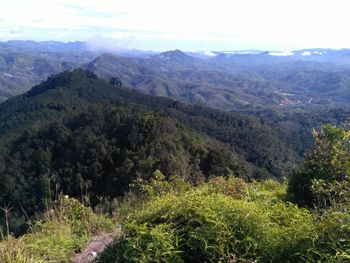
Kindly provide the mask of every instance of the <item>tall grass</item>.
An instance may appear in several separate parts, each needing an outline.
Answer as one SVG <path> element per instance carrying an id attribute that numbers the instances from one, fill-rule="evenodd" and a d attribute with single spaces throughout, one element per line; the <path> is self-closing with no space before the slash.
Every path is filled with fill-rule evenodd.
<path id="1" fill-rule="evenodd" d="M 129 209 L 129 216 L 125 218 L 123 226 L 124 236 L 117 240 L 98 258 L 99 262 L 235 262 L 349 262 L 350 250 L 350 227 L 349 214 L 337 211 L 328 211 L 322 214 L 317 214 L 285 201 L 286 184 L 272 181 L 245 183 L 241 180 L 236 178 L 225 179 L 221 178 L 215 178 L 209 182 L 196 187 L 188 188 L 188 185 L 165 182 L 151 180 L 144 188 L 147 192 L 140 195 L 145 202 L 135 210 Z M 162 193 L 161 188 L 167 189 Z"/>
<path id="2" fill-rule="evenodd" d="M 78 201 L 67 196 L 62 196 L 52 206 L 51 210 L 47 211 L 42 221 L 37 221 L 31 228 L 29 233 L 24 235 L 17 239 L 9 235 L 4 241 L 0 242 L 0 263 L 31 263 L 50 262 L 54 263 L 61 262 L 69 262 L 73 254 L 83 248 L 93 235 L 106 231 L 112 232 L 114 228 L 114 224 L 111 220 L 104 216 L 94 214 L 91 209 L 84 206 Z"/>

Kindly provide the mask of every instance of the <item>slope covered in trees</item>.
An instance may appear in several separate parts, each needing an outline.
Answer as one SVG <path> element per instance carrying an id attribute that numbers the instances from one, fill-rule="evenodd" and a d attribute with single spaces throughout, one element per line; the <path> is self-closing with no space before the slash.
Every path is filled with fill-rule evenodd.
<path id="1" fill-rule="evenodd" d="M 306 157 L 304 165 L 294 172 L 288 184 L 271 180 L 247 183 L 242 180 L 261 179 L 286 175 L 299 160 L 297 140 L 302 141 L 300 134 L 281 132 L 283 115 L 279 116 L 277 129 L 261 119 L 243 114 L 229 113 L 197 105 L 193 106 L 164 98 L 148 96 L 126 89 L 117 77 L 108 82 L 98 79 L 94 73 L 79 69 L 54 76 L 24 94 L 0 104 L 0 147 L 1 155 L 0 178 L 0 201 L 10 213 L 1 214 L 0 221 L 3 231 L 11 231 L 17 234 L 24 233 L 27 219 L 42 218 L 42 213 L 47 209 L 46 216 L 55 212 L 50 202 L 62 193 L 82 199 L 84 203 L 115 215 L 122 225 L 123 235 L 98 258 L 98 262 L 202 262 L 206 261 L 243 262 L 348 262 L 350 245 L 349 190 L 350 157 L 349 148 L 350 131 L 328 125 L 318 132 L 314 131 L 315 147 Z M 45 222 L 37 221 L 33 232 L 16 241 L 10 239 L 0 243 L 1 256 L 11 258 L 21 255 L 33 261 L 45 260 L 44 251 L 50 250 L 49 258 L 68 261 L 75 248 L 81 248 L 94 231 L 113 228 L 112 221 L 95 215 L 67 197 L 67 209 L 73 209 L 73 215 L 68 217 L 61 211 L 58 217 L 45 217 Z M 57 243 L 53 240 L 57 234 L 67 238 L 67 242 Z M 346 118 L 346 111 L 332 113 L 339 119 Z M 313 123 L 322 123 L 324 117 L 316 116 Z M 302 124 L 304 118 L 298 118 L 298 124 Z M 37 246 L 43 242 L 46 246 Z"/>
<path id="2" fill-rule="evenodd" d="M 81 249 L 94 234 L 105 231 L 118 233 L 113 243 L 96 258 L 95 262 L 103 263 L 122 262 L 237 262 L 247 263 L 294 262 L 331 262 L 337 263 L 348 262 L 350 257 L 349 172 L 349 161 L 350 157 L 349 144 L 350 130 L 327 125 L 320 131 L 314 132 L 315 146 L 295 175 L 294 179 L 280 183 L 273 180 L 255 181 L 248 183 L 241 179 L 233 176 L 216 176 L 204 182 L 198 182 L 194 185 L 187 177 L 174 177 L 170 180 L 159 170 L 155 170 L 148 178 L 136 177 L 124 198 L 110 203 L 100 203 L 95 211 L 101 213 L 106 207 L 114 216 L 111 220 L 100 214 L 94 214 L 91 209 L 83 206 L 77 200 L 64 196 L 49 204 L 44 220 L 35 222 L 30 233 L 16 239 L 10 236 L 5 240 L 0 242 L 0 260 L 6 262 L 69 262 L 77 249 Z M 290 202 L 295 201 L 308 207 L 304 208 Z M 307 203 L 303 202 L 307 196 L 313 197 Z M 302 177 L 306 180 L 293 180 Z"/>
<path id="3" fill-rule="evenodd" d="M 303 164 L 288 183 L 281 184 L 269 179 L 259 183 L 255 182 L 248 184 L 237 178 L 224 179 L 217 177 L 202 185 L 194 187 L 183 181 L 172 183 L 164 181 L 158 171 L 153 178 L 133 190 L 141 201 L 136 203 L 128 212 L 123 222 L 124 235 L 116 240 L 99 258 L 98 262 L 152 262 L 156 261 L 175 262 L 326 262 L 348 262 L 350 258 L 350 191 L 349 174 L 350 154 L 349 145 L 350 131 L 326 124 L 321 131 L 314 132 L 315 145 Z M 307 207 L 307 209 L 291 203 L 290 200 Z"/>
<path id="4" fill-rule="evenodd" d="M 25 219 L 21 207 L 26 207 L 26 213 L 30 216 L 44 209 L 45 200 L 57 192 L 63 192 L 77 197 L 88 190 L 93 204 L 99 195 L 120 196 L 127 190 L 132 180 L 139 176 L 146 179 L 155 169 L 161 169 L 168 178 L 176 176 L 198 183 L 212 176 L 221 175 L 235 175 L 247 178 L 264 178 L 281 175 L 297 162 L 298 157 L 269 125 L 256 118 L 234 113 L 227 113 L 199 106 L 191 106 L 167 99 L 144 95 L 117 86 L 98 79 L 95 74 L 82 70 L 76 70 L 51 77 L 25 94 L 6 101 L 0 105 L 0 131 L 1 153 L 0 185 L 1 189 L 0 202 L 9 202 L 14 206 L 13 215 L 17 220 L 12 221 L 14 229 L 19 229 Z"/>
<path id="5" fill-rule="evenodd" d="M 188 105 L 164 98 L 148 96 L 122 88 L 116 87 L 98 79 L 94 74 L 80 70 L 76 70 L 72 72 L 66 72 L 50 78 L 45 82 L 35 87 L 27 93 L 0 104 L 0 140 L 3 146 L 13 143 L 25 131 L 30 133 L 38 130 L 54 120 L 62 120 L 67 117 L 86 111 L 92 105 L 105 104 L 122 105 L 128 103 L 133 103 L 154 111 L 158 111 L 162 116 L 174 118 L 193 129 L 230 145 L 232 150 L 245 157 L 250 162 L 267 169 L 275 175 L 279 173 L 282 166 L 294 163 L 297 157 L 286 145 L 272 126 L 257 118 L 237 113 L 228 113 L 200 106 L 194 106 Z"/>

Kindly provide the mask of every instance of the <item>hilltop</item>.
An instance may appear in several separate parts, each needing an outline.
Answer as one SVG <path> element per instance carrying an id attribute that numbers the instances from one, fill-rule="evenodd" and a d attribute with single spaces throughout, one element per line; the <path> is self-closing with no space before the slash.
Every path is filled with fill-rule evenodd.
<path id="1" fill-rule="evenodd" d="M 228 113 L 200 106 L 192 106 L 164 98 L 148 96 L 123 87 L 118 87 L 98 78 L 94 73 L 79 69 L 69 72 L 63 72 L 34 87 L 26 93 L 8 100 L 0 105 L 0 146 L 3 165 L 0 172 L 0 185 L 3 190 L 0 195 L 0 200 L 12 203 L 15 207 L 19 204 L 25 206 L 29 215 L 44 209 L 43 201 L 47 193 L 47 180 L 52 179 L 51 186 L 58 185 L 58 190 L 76 197 L 82 193 L 82 186 L 87 187 L 93 204 L 98 196 L 122 196 L 133 179 L 138 176 L 146 178 L 156 169 L 162 170 L 168 178 L 176 175 L 197 183 L 215 175 L 230 174 L 250 178 L 264 178 L 281 176 L 300 160 L 300 156 L 290 148 L 281 136 L 269 125 L 254 117 L 236 113 Z M 21 215 L 19 206 L 17 212 Z"/>

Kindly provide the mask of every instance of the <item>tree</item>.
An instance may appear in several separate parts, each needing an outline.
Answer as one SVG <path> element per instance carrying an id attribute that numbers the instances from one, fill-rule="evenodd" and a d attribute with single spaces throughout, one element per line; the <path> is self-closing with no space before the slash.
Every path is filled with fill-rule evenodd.
<path id="1" fill-rule="evenodd" d="M 303 166 L 299 170 L 294 172 L 290 180 L 288 188 L 288 192 L 292 200 L 302 205 L 330 206 L 336 200 L 341 201 L 338 197 L 342 188 L 349 184 L 350 166 L 350 131 L 343 128 L 337 128 L 332 125 L 325 125 L 319 132 L 314 129 L 313 134 L 315 144 L 314 149 L 307 155 Z"/>
<path id="2" fill-rule="evenodd" d="M 112 77 L 110 80 L 109 84 L 116 87 L 120 88 L 122 85 L 122 83 L 120 79 L 116 77 Z"/>

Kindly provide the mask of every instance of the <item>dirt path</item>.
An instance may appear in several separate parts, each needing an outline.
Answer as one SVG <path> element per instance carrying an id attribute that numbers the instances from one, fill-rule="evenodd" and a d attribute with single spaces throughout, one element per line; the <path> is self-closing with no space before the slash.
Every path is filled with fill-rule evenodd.
<path id="1" fill-rule="evenodd" d="M 72 259 L 72 262 L 77 263 L 89 263 L 93 261 L 96 257 L 98 253 L 102 252 L 113 240 L 115 236 L 111 234 L 102 234 L 104 235 L 95 236 L 94 238 L 88 245 L 81 253 L 75 255 L 74 259 Z"/>

